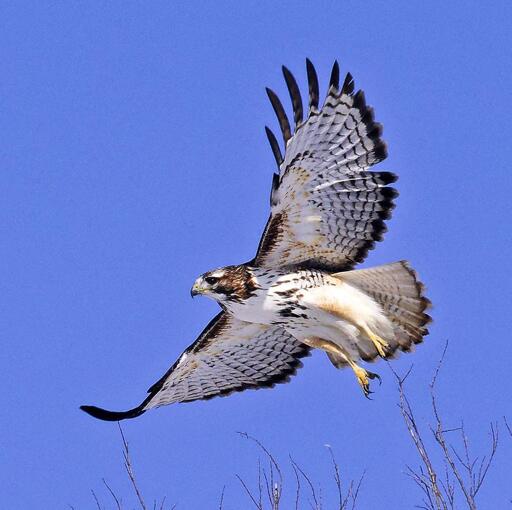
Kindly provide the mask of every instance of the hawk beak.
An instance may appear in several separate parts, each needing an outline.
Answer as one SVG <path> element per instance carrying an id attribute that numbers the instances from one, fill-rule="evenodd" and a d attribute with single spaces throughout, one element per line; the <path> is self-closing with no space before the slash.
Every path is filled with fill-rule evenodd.
<path id="1" fill-rule="evenodd" d="M 190 293 L 192 298 L 204 292 L 204 290 L 201 285 L 201 279 L 198 279 L 194 284 L 191 289 Z"/>

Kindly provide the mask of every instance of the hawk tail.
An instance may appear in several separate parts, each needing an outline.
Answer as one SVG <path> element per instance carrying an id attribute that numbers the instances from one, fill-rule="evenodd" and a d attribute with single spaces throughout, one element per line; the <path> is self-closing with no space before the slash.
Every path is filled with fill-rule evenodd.
<path id="1" fill-rule="evenodd" d="M 390 358 L 397 349 L 407 352 L 414 348 L 414 344 L 419 344 L 428 333 L 427 324 L 432 320 L 425 312 L 431 305 L 430 301 L 424 296 L 424 286 L 418 279 L 416 272 L 410 266 L 406 260 L 379 266 L 373 268 L 343 272 L 333 275 L 359 289 L 371 297 L 378 303 L 393 326 L 394 339 L 390 343 L 391 350 Z"/>

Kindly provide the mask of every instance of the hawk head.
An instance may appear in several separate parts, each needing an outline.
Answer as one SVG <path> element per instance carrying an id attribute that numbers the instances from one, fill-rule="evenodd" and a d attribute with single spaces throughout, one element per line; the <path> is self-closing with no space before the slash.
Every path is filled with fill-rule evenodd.
<path id="1" fill-rule="evenodd" d="M 212 298 L 221 304 L 228 301 L 242 302 L 255 294 L 258 287 L 257 283 L 251 270 L 246 265 L 240 265 L 236 266 L 228 266 L 205 273 L 196 280 L 191 290 L 191 297 L 202 294 Z"/>

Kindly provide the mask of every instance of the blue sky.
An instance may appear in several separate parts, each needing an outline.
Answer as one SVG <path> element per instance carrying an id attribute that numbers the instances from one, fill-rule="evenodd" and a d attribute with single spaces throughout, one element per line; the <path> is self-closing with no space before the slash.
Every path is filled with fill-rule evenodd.
<path id="1" fill-rule="evenodd" d="M 314 60 L 324 91 L 332 62 L 338 57 L 343 73 L 350 70 L 383 124 L 390 157 L 378 167 L 398 174 L 400 198 L 386 238 L 368 258 L 366 266 L 407 258 L 418 270 L 434 304 L 431 334 L 417 351 L 392 363 L 402 373 L 414 364 L 408 387 L 422 425 L 429 421 L 427 384 L 447 338 L 451 342 L 439 382 L 440 405 L 450 426 L 457 426 L 463 417 L 477 453 L 488 445 L 487 424 L 507 414 L 512 420 L 510 364 L 512 345 L 510 333 L 511 188 L 510 97 L 512 74 L 510 63 L 512 5 L 507 1 L 483 2 L 337 2 L 304 2 L 72 2 L 13 2 L 0 5 L 0 114 L 2 186 L 0 263 L 2 352 L 0 426 L 2 504 L 7 508 L 93 508 L 91 488 L 108 501 L 100 480 L 103 476 L 126 501 L 130 491 L 123 469 L 117 425 L 94 420 L 77 409 L 86 402 L 120 410 L 134 406 L 216 312 L 215 302 L 189 299 L 189 290 L 196 276 L 208 269 L 252 258 L 268 213 L 268 197 L 274 163 L 262 126 L 278 127 L 263 88 L 269 85 L 287 100 L 280 64 L 286 64 L 305 87 L 305 56 Z M 289 452 L 324 488 L 332 483 L 326 443 L 332 445 L 344 473 L 355 478 L 367 470 L 360 501 L 364 508 L 410 508 L 421 500 L 419 492 L 404 473 L 406 464 L 418 464 L 396 406 L 397 393 L 391 372 L 383 363 L 373 366 L 384 378 L 372 401 L 365 400 L 349 371 L 336 371 L 321 354 L 313 355 L 290 384 L 215 400 L 159 409 L 125 424 L 141 486 L 148 499 L 165 495 L 180 508 L 212 508 L 225 484 L 227 509 L 250 508 L 234 474 L 254 479 L 258 451 L 235 433 L 243 430 L 260 439 L 285 465 Z M 496 462 L 480 495 L 485 508 L 502 508 L 510 498 L 511 440 L 503 434 Z"/>

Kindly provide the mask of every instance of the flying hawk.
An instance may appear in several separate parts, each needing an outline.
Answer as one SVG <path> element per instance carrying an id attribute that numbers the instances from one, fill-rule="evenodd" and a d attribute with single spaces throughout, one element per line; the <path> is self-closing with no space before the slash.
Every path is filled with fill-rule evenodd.
<path id="1" fill-rule="evenodd" d="M 358 362 L 392 358 L 399 351 L 410 351 L 428 332 L 425 326 L 431 318 L 424 313 L 429 304 L 415 273 L 405 260 L 359 271 L 354 269 L 381 238 L 386 229 L 384 221 L 390 217 L 397 192 L 389 185 L 398 179 L 393 173 L 367 170 L 386 158 L 386 147 L 381 138 L 382 126 L 374 121 L 373 109 L 367 105 L 363 91 L 354 92 L 354 80 L 349 73 L 340 88 L 338 63 L 334 62 L 325 103 L 320 108 L 317 73 L 308 58 L 306 64 L 309 89 L 309 102 L 305 119 L 301 96 L 296 80 L 286 67 L 282 68 L 293 108 L 293 128 L 277 95 L 267 87 L 267 93 L 277 117 L 284 141 L 284 157 L 274 133 L 266 126 L 266 133 L 279 170 L 273 176 L 270 200 L 271 212 L 255 257 L 245 264 L 220 268 L 204 274 L 197 279 L 191 290 L 192 295 L 202 294 L 217 301 L 223 310 L 207 325 L 196 341 L 187 348 L 162 378 L 148 390 L 148 395 L 139 406 L 124 412 L 112 412 L 93 406 L 81 406 L 83 410 L 96 418 L 115 421 L 138 416 L 150 409 L 168 404 L 205 399 L 251 388 L 269 387 L 286 382 L 302 364 L 301 359 L 313 348 L 322 349 L 337 368 L 351 367 L 366 397 L 370 393 L 369 380 L 379 376 L 362 367 Z"/>

